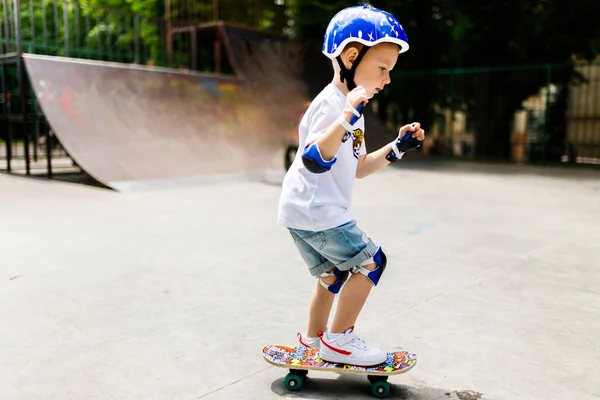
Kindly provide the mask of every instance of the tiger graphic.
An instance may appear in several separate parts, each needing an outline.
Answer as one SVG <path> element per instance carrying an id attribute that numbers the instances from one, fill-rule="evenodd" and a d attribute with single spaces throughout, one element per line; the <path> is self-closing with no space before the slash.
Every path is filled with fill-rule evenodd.
<path id="1" fill-rule="evenodd" d="M 356 159 L 357 158 L 358 158 L 360 150 L 362 146 L 364 138 L 364 132 L 360 129 L 355 129 L 352 133 L 352 141 L 353 153 Z"/>

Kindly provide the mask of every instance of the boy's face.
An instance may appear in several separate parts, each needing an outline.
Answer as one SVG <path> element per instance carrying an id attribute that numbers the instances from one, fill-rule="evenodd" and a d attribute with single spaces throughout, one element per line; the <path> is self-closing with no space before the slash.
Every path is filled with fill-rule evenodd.
<path id="1" fill-rule="evenodd" d="M 356 70 L 354 79 L 356 84 L 364 87 L 367 92 L 368 97 L 371 98 L 391 82 L 390 76 L 390 72 L 394 67 L 397 61 L 399 50 L 397 45 L 390 43 L 381 43 L 369 49 L 366 53 Z"/>

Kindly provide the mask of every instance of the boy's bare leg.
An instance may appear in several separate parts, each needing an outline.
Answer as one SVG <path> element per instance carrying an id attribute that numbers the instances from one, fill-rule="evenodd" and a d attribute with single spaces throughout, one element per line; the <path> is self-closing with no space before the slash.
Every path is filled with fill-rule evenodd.
<path id="1" fill-rule="evenodd" d="M 368 296 L 373 285 L 371 281 L 365 276 L 359 273 L 353 273 L 348 279 L 341 292 L 335 316 L 329 333 L 343 333 L 349 328 L 355 325 L 357 319 Z M 377 263 L 362 266 L 369 270 L 373 270 L 377 268 Z"/>
<path id="2" fill-rule="evenodd" d="M 307 337 L 317 337 L 318 331 L 321 330 L 325 330 L 333 303 L 335 295 L 321 285 L 317 279 L 316 287 L 313 293 L 310 304 Z M 329 276 L 321 279 L 328 285 L 335 283 L 337 279 L 335 276 Z"/>

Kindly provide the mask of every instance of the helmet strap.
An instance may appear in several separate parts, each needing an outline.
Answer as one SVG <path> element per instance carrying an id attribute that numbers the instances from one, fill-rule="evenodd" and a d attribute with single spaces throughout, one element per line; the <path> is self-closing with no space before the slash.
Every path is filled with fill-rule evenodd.
<path id="1" fill-rule="evenodd" d="M 350 91 L 357 87 L 354 81 L 355 71 L 365 54 L 368 50 L 370 46 L 363 46 L 358 55 L 356 59 L 353 63 L 351 68 L 349 69 L 346 68 L 341 58 L 341 56 L 337 56 L 336 59 L 340 67 L 340 80 L 343 84 L 345 80 L 347 86 Z"/>

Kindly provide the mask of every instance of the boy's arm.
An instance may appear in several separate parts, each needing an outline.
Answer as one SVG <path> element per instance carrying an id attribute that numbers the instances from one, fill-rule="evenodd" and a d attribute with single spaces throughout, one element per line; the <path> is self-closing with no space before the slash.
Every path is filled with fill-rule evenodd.
<path id="1" fill-rule="evenodd" d="M 370 175 L 391 163 L 386 158 L 387 154 L 392 150 L 392 143 L 389 143 L 373 153 L 361 155 L 359 158 L 357 166 L 356 177 L 360 179 Z M 425 134 L 424 130 L 420 128 L 420 123 L 415 123 L 406 125 L 401 128 L 399 133 L 399 137 L 403 137 L 409 130 L 415 132 L 410 136 L 421 141 L 425 139 Z"/>
<path id="2" fill-rule="evenodd" d="M 341 124 L 336 121 L 321 135 L 318 138 L 315 142 L 323 159 L 328 161 L 334 158 L 338 150 L 347 131 Z M 347 95 L 347 106 L 350 105 L 355 109 L 362 103 L 368 103 L 367 93 L 362 86 L 358 86 Z M 345 119 L 348 124 L 353 116 L 352 110 L 344 111 L 340 118 Z"/>
<path id="3" fill-rule="evenodd" d="M 381 169 L 391 163 L 384 157 L 391 151 L 391 142 L 383 147 L 374 152 L 368 154 L 364 154 L 359 157 L 356 174 L 356 178 L 360 179 L 365 177 Z"/>

